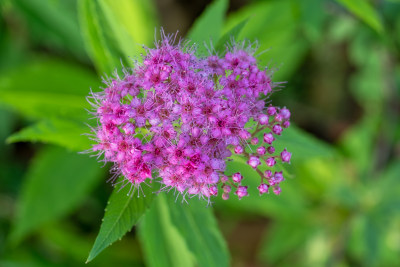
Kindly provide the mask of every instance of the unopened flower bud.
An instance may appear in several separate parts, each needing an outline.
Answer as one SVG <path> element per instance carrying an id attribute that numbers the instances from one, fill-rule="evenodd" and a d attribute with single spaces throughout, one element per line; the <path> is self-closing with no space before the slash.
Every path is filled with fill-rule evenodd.
<path id="1" fill-rule="evenodd" d="M 272 130 L 275 134 L 280 135 L 281 135 L 282 130 L 283 130 L 281 126 L 278 124 L 277 124 L 273 126 Z"/>
<path id="2" fill-rule="evenodd" d="M 245 151 L 244 150 L 242 146 L 237 146 L 234 148 L 234 152 L 237 154 L 241 154 Z"/>
<path id="3" fill-rule="evenodd" d="M 289 121 L 285 121 L 282 123 L 282 127 L 284 128 L 288 128 L 290 126 L 290 122 Z"/>
<path id="4" fill-rule="evenodd" d="M 271 134 L 273 133 L 264 133 L 264 139 L 263 137 L 264 142 L 268 144 L 272 144 L 272 143 L 275 139 L 273 135 Z"/>
<path id="5" fill-rule="evenodd" d="M 261 146 L 257 148 L 257 153 L 260 155 L 265 155 L 266 151 L 266 148 L 263 146 Z"/>
<path id="6" fill-rule="evenodd" d="M 276 112 L 276 108 L 272 106 L 271 106 L 267 108 L 267 113 L 269 116 L 273 116 Z"/>
<path id="7" fill-rule="evenodd" d="M 267 166 L 272 167 L 276 164 L 275 158 L 274 157 L 271 157 L 267 158 L 266 162 Z"/>
<path id="8" fill-rule="evenodd" d="M 259 141 L 260 140 L 256 137 L 255 137 L 251 139 L 251 144 L 253 145 L 257 145 Z"/>
<path id="9" fill-rule="evenodd" d="M 286 108 L 282 108 L 280 111 L 280 114 L 284 120 L 288 120 L 289 119 L 291 115 L 290 111 Z"/>
<path id="10" fill-rule="evenodd" d="M 259 190 L 260 194 L 261 195 L 268 192 L 269 185 L 268 187 L 268 185 L 263 183 L 264 184 L 260 184 L 257 188 Z"/>
<path id="11" fill-rule="evenodd" d="M 248 196 L 247 188 L 249 187 L 245 186 L 238 186 L 237 190 L 236 190 L 235 194 L 238 196 L 239 200 L 243 197 L 246 196 Z"/>
<path id="12" fill-rule="evenodd" d="M 286 150 L 286 147 L 281 153 L 281 158 L 282 162 L 286 162 L 289 163 L 291 158 L 291 153 Z"/>
<path id="13" fill-rule="evenodd" d="M 274 187 L 273 190 L 274 194 L 279 195 L 280 195 L 281 191 L 281 188 L 278 186 Z"/>
<path id="14" fill-rule="evenodd" d="M 262 125 L 267 125 L 269 121 L 269 116 L 268 116 L 265 114 L 261 114 L 259 117 L 259 123 Z"/>
<path id="15" fill-rule="evenodd" d="M 275 152 L 275 148 L 273 146 L 269 146 L 267 149 L 267 150 L 269 154 L 273 154 Z"/>
<path id="16" fill-rule="evenodd" d="M 247 162 L 252 168 L 256 169 L 261 163 L 258 157 L 254 156 L 250 156 L 249 160 Z"/>
<path id="17" fill-rule="evenodd" d="M 232 180 L 236 183 L 240 183 L 243 178 L 243 176 L 239 173 L 241 172 L 236 172 L 238 173 L 234 173 L 232 176 Z"/>
<path id="18" fill-rule="evenodd" d="M 264 177 L 268 179 L 269 178 L 272 176 L 272 171 L 270 170 L 266 170 L 264 173 Z"/>
<path id="19" fill-rule="evenodd" d="M 223 193 L 222 198 L 224 200 L 228 200 L 230 196 L 228 193 Z"/>

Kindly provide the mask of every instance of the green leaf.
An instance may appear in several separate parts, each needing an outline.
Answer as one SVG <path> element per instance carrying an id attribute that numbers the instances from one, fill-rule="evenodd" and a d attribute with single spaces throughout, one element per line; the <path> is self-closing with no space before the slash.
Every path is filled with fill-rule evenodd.
<path id="1" fill-rule="evenodd" d="M 41 142 L 59 145 L 74 151 L 82 151 L 90 148 L 90 141 L 88 136 L 82 134 L 87 133 L 91 130 L 82 123 L 75 123 L 77 122 L 66 120 L 54 119 L 52 120 L 43 120 L 37 123 L 27 127 L 9 136 L 6 141 L 7 143 L 24 142 Z"/>
<path id="2" fill-rule="evenodd" d="M 202 45 L 208 41 L 212 41 L 216 42 L 219 38 L 221 34 L 223 24 L 228 4 L 228 0 L 216 0 L 211 4 L 210 4 L 197 20 L 194 23 L 187 36 L 192 42 Z M 206 51 L 203 46 L 199 47 L 199 52 L 202 53 Z"/>
<path id="3" fill-rule="evenodd" d="M 277 139 L 275 147 L 277 151 L 282 151 L 285 147 L 292 153 L 292 157 L 293 161 L 310 160 L 308 159 L 319 157 L 331 157 L 335 156 L 336 152 L 335 148 L 327 143 L 318 139 L 310 134 L 292 124 L 290 127 L 284 130 L 281 136 L 277 136 L 276 139 Z"/>
<path id="4" fill-rule="evenodd" d="M 106 73 L 109 74 L 113 72 L 118 63 L 119 58 L 116 51 L 112 51 L 113 47 L 108 44 L 106 40 L 105 34 L 99 18 L 98 12 L 99 8 L 95 1 L 87 0 L 82 0 L 78 2 L 79 19 L 81 30 L 88 53 L 95 65 L 97 69 L 98 73 L 102 74 Z"/>
<path id="5" fill-rule="evenodd" d="M 296 162 L 296 161 L 307 160 L 318 157 L 333 157 L 336 153 L 335 148 L 325 142 L 320 140 L 308 133 L 292 124 L 291 123 L 290 127 L 284 130 L 281 136 L 276 136 L 276 141 L 274 142 L 274 146 L 279 154 L 285 148 L 292 153 L 292 160 Z M 265 131 L 260 131 L 256 136 L 261 140 L 262 140 L 264 132 L 269 132 L 270 130 Z"/>
<path id="6" fill-rule="evenodd" d="M 400 215 L 400 200 L 398 196 L 400 195 L 400 160 L 395 160 L 388 165 L 381 175 L 380 179 L 372 179 L 369 186 L 374 189 L 373 195 L 374 204 L 372 212 L 376 216 L 380 218 L 385 218 L 389 219 L 396 215 Z"/>
<path id="7" fill-rule="evenodd" d="M 241 31 L 248 21 L 248 19 L 246 19 L 239 23 L 223 35 L 219 40 L 216 46 L 216 51 L 220 53 L 222 53 L 225 51 L 227 43 L 228 44 L 230 44 L 231 41 L 238 41 L 237 39 Z"/>
<path id="8" fill-rule="evenodd" d="M 278 81 L 288 79 L 292 75 L 302 62 L 306 54 L 309 45 L 306 38 L 299 38 L 303 33 L 301 29 L 301 24 L 298 17 L 293 10 L 293 1 L 289 0 L 283 0 L 279 1 L 257 1 L 238 10 L 230 14 L 224 26 L 224 29 L 230 29 L 247 18 L 250 18 L 239 34 L 238 39 L 243 39 L 258 43 L 258 52 L 261 53 L 257 56 L 259 65 L 264 66 L 269 65 L 268 68 L 280 68 L 274 74 L 273 81 Z"/>
<path id="9" fill-rule="evenodd" d="M 142 46 L 151 44 L 153 40 L 154 30 L 157 26 L 155 10 L 150 1 L 135 1 L 123 0 L 119 1 L 101 0 L 94 1 L 84 0 L 79 2 L 80 23 L 87 49 L 99 72 L 109 74 L 116 68 L 121 66 L 121 61 L 125 64 L 132 65 L 131 57 L 135 59 L 144 51 Z"/>
<path id="10" fill-rule="evenodd" d="M 297 252 L 303 248 L 302 244 L 305 244 L 307 240 L 311 233 L 313 233 L 313 228 L 301 221 L 302 218 L 297 218 L 301 220 L 287 221 L 280 221 L 275 223 L 267 229 L 259 255 L 262 260 L 270 265 L 273 265 L 279 263 L 281 264 L 283 260 L 290 259 L 293 254 Z"/>
<path id="11" fill-rule="evenodd" d="M 248 190 L 249 196 L 240 200 L 232 192 L 229 200 L 227 201 L 217 198 L 215 200 L 217 204 L 215 207 L 224 211 L 252 213 L 275 218 L 289 219 L 297 217 L 307 216 L 306 202 L 303 195 L 299 194 L 299 181 L 296 179 L 290 179 L 290 175 L 284 171 L 285 182 L 280 185 L 282 189 L 282 193 L 278 196 L 272 193 L 260 196 L 257 187 L 260 183 L 260 175 L 248 165 L 243 157 L 236 155 L 231 156 L 232 161 L 227 162 L 226 174 L 229 175 L 240 171 L 244 178 L 242 184 L 248 186 Z"/>
<path id="12" fill-rule="evenodd" d="M 229 255 L 227 246 L 219 229 L 211 207 L 207 207 L 207 201 L 195 199 L 190 200 L 188 204 L 175 202 L 175 197 L 170 196 L 168 203 L 172 221 L 186 242 L 188 247 L 196 257 L 198 266 L 210 267 L 215 266 L 229 266 Z"/>
<path id="13" fill-rule="evenodd" d="M 169 195 L 165 196 L 161 195 L 155 204 L 146 215 L 140 227 L 140 236 L 149 266 L 229 266 L 229 255 L 227 247 L 219 230 L 211 208 L 207 206 L 207 202 L 194 199 L 190 200 L 189 204 L 175 203 L 175 196 Z"/>
<path id="14" fill-rule="evenodd" d="M 102 172 L 102 170 L 96 160 L 85 155 L 80 155 L 75 152 L 68 152 L 61 148 L 57 147 L 46 147 L 39 153 L 31 164 L 27 172 L 24 185 L 20 194 L 17 211 L 16 221 L 9 240 L 15 244 L 28 234 L 39 228 L 44 224 L 58 219 L 64 216 L 76 208 L 83 200 L 88 192 L 95 184 Z"/>
<path id="15" fill-rule="evenodd" d="M 379 33 L 383 33 L 384 28 L 381 20 L 378 14 L 374 8 L 370 5 L 368 1 L 364 0 L 336 0 L 345 7 L 351 12 L 358 17 L 377 32 Z"/>
<path id="16" fill-rule="evenodd" d="M 152 4 L 152 1 L 144 0 L 135 1 L 127 0 L 114 1 L 112 0 L 98 0 L 99 5 L 101 8 L 107 23 L 109 25 L 112 32 L 113 38 L 118 44 L 119 48 L 127 59 L 130 57 L 135 58 L 144 52 L 141 45 L 151 45 L 154 37 L 154 31 L 158 25 L 155 13 L 155 9 Z"/>
<path id="17" fill-rule="evenodd" d="M 139 226 L 139 235 L 142 246 L 147 264 L 152 267 L 165 266 L 170 266 L 185 267 L 196 266 L 194 256 L 189 249 L 185 239 L 178 230 L 176 226 L 172 221 L 168 203 L 164 194 L 160 194 L 156 199 Z"/>
<path id="18" fill-rule="evenodd" d="M 43 0 L 39 1 L 23 0 L 15 0 L 13 3 L 24 18 L 24 24 L 31 32 L 30 37 L 36 41 L 42 44 L 44 43 L 54 50 L 54 47 L 65 49 L 77 56 L 81 61 L 82 58 L 87 59 L 84 49 L 83 40 L 79 33 L 79 28 L 76 17 L 76 5 L 75 1 L 61 1 Z"/>
<path id="19" fill-rule="evenodd" d="M 93 260 L 98 254 L 117 240 L 121 239 L 138 221 L 149 207 L 155 196 L 153 192 L 157 191 L 155 187 L 142 186 L 140 191 L 132 192 L 129 190 L 133 190 L 130 183 L 125 186 L 121 185 L 116 187 L 109 199 L 101 227 L 98 235 L 88 257 L 87 262 Z"/>
<path id="20" fill-rule="evenodd" d="M 98 87 L 99 81 L 93 73 L 76 65 L 63 63 L 53 60 L 39 60 L 16 69 L 0 77 L 0 103 L 12 108 L 26 116 L 32 118 L 43 118 L 62 117 L 70 119 L 87 120 L 88 114 L 85 108 L 91 108 L 85 98 L 88 95 L 90 87 Z"/>
<path id="21" fill-rule="evenodd" d="M 365 177 L 370 173 L 373 166 L 370 161 L 373 161 L 373 142 L 378 131 L 381 120 L 381 116 L 378 114 L 372 114 L 365 117 L 362 120 L 345 132 L 340 143 L 341 146 L 346 154 L 351 158 L 353 162 L 356 166 L 359 173 L 361 173 L 361 177 Z"/>

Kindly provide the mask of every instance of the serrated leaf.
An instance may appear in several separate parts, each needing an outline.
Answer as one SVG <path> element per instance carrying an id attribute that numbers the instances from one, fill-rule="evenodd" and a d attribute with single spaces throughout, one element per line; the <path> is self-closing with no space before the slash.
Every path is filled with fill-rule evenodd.
<path id="1" fill-rule="evenodd" d="M 91 143 L 88 137 L 82 134 L 87 133 L 91 130 L 82 123 L 78 123 L 73 121 L 57 119 L 53 119 L 51 120 L 43 120 L 30 126 L 24 128 L 8 137 L 6 141 L 7 143 L 24 142 L 40 142 L 59 145 L 74 151 L 82 151 L 90 148 Z"/>
<path id="2" fill-rule="evenodd" d="M 336 0 L 345 7 L 351 12 L 358 17 L 377 32 L 379 33 L 383 33 L 384 28 L 381 20 L 378 14 L 375 9 L 371 6 L 369 2 L 364 0 Z"/>
<path id="3" fill-rule="evenodd" d="M 229 266 L 229 253 L 226 244 L 217 224 L 211 207 L 207 207 L 207 201 L 195 199 L 190 200 L 188 204 L 175 202 L 175 197 L 169 195 L 168 203 L 171 219 L 174 224 L 185 241 L 187 246 L 197 259 L 197 266 L 209 267 L 216 266 L 220 267 Z"/>
<path id="4" fill-rule="evenodd" d="M 172 221 L 167 198 L 161 193 L 154 202 L 152 206 L 148 211 L 139 226 L 139 236 L 143 248 L 146 261 L 148 265 L 153 267 L 166 266 L 183 266 L 185 267 L 196 266 L 196 259 L 189 249 L 184 236 L 181 235 L 176 226 Z"/>
<path id="5" fill-rule="evenodd" d="M 44 224 L 56 220 L 70 212 L 80 204 L 89 190 L 94 186 L 102 171 L 95 159 L 87 157 L 87 155 L 80 155 L 75 152 L 67 152 L 65 149 L 57 147 L 46 147 L 37 155 L 27 171 L 26 179 L 19 198 L 15 225 L 11 233 L 10 239 L 13 243 L 17 243 L 28 234 L 42 226 Z"/>
<path id="6" fill-rule="evenodd" d="M 189 39 L 193 42 L 201 45 L 199 48 L 198 52 L 201 53 L 205 52 L 206 50 L 203 46 L 203 44 L 212 41 L 216 42 L 219 38 L 221 34 L 223 24 L 228 4 L 228 0 L 216 0 L 210 4 L 197 20 L 195 21 L 188 34 L 187 37 Z"/>
<path id="7" fill-rule="evenodd" d="M 115 187 L 109 199 L 99 233 L 91 250 L 88 257 L 87 262 L 92 260 L 102 251 L 116 241 L 123 237 L 138 221 L 149 207 L 155 196 L 156 188 L 152 188 L 145 185 L 141 187 L 142 191 L 130 193 L 131 187 L 131 183 L 121 188 L 122 185 Z"/>
<path id="8" fill-rule="evenodd" d="M 62 117 L 70 119 L 87 120 L 88 114 L 85 108 L 91 108 L 85 98 L 89 91 L 90 87 L 96 87 L 99 83 L 98 79 L 90 72 L 76 65 L 63 63 L 53 60 L 41 60 L 26 65 L 11 71 L 5 75 L 0 77 L 0 103 L 12 108 L 26 116 L 32 118 L 43 118 Z"/>

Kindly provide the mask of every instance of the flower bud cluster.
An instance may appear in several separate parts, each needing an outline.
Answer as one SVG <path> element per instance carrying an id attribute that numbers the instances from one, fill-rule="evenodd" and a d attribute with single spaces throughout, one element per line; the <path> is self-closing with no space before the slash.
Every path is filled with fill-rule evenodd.
<path id="1" fill-rule="evenodd" d="M 226 162 L 233 152 L 245 156 L 249 165 L 257 170 L 264 161 L 270 168 L 274 166 L 277 160 L 289 163 L 291 154 L 285 150 L 276 156 L 272 143 L 276 135 L 280 135 L 283 129 L 289 126 L 290 113 L 288 109 L 269 106 L 260 97 L 269 97 L 274 86 L 267 72 L 258 68 L 253 49 L 237 45 L 230 49 L 221 57 L 213 55 L 203 58 L 196 57 L 193 49 L 183 48 L 181 44 L 173 45 L 170 38 L 166 37 L 152 49 L 148 49 L 142 64 L 136 63 L 132 70 L 125 70 L 123 79 L 118 76 L 106 81 L 107 86 L 102 92 L 92 93 L 95 114 L 99 121 L 99 125 L 95 130 L 97 144 L 91 149 L 104 155 L 104 161 L 114 163 L 116 176 L 123 175 L 133 186 L 138 186 L 159 176 L 163 189 L 174 189 L 183 195 L 197 195 L 208 199 L 222 191 L 222 199 L 228 199 L 230 192 L 234 190 L 239 199 L 248 195 L 247 186 L 240 185 L 243 177 L 239 172 L 229 176 L 225 175 Z M 261 175 L 266 181 L 258 187 L 261 194 L 267 192 L 269 187 L 274 187 L 274 192 L 280 192 L 279 184 L 283 179 L 282 174 L 277 173 L 268 177 Z M 245 149 L 250 144 L 259 146 L 254 154 L 249 154 Z M 256 132 L 265 131 L 263 141 L 255 137 Z M 255 127 L 250 128 L 244 127 L 251 120 L 256 121 Z"/>

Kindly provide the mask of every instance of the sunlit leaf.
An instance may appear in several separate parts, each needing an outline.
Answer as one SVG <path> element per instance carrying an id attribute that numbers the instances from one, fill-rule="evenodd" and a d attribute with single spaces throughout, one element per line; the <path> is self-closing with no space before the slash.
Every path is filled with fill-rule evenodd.
<path id="1" fill-rule="evenodd" d="M 337 0 L 337 1 L 358 17 L 372 28 L 379 33 L 383 33 L 383 25 L 381 20 L 378 14 L 375 9 L 371 6 L 369 2 L 365 0 Z"/>
<path id="2" fill-rule="evenodd" d="M 88 114 L 85 108 L 91 108 L 85 98 L 91 87 L 97 87 L 100 83 L 93 73 L 73 64 L 62 63 L 54 60 L 43 60 L 34 62 L 18 68 L 0 77 L 0 103 L 12 108 L 26 116 L 32 118 L 43 118 L 62 117 L 70 119 L 86 120 Z"/>
<path id="3" fill-rule="evenodd" d="M 144 246 L 147 259 L 150 266 L 229 266 L 229 254 L 225 243 L 219 230 L 211 209 L 205 201 L 191 200 L 189 204 L 176 202 L 174 196 L 166 196 L 162 195 L 157 200 L 154 206 L 148 211 L 140 228 L 140 233 L 141 241 Z"/>
<path id="4" fill-rule="evenodd" d="M 132 1 L 126 0 L 118 1 L 102 0 L 90 1 L 84 0 L 79 3 L 80 24 L 87 48 L 100 74 L 106 73 L 108 76 L 116 69 L 122 68 L 121 63 L 129 65 L 128 66 L 132 64 L 132 59 L 136 59 L 143 52 L 142 45 L 151 45 L 157 24 L 154 8 L 151 1 Z"/>
<path id="5" fill-rule="evenodd" d="M 145 212 L 150 205 L 154 198 L 156 189 L 143 185 L 142 185 L 141 189 L 136 189 L 132 192 L 133 189 L 131 184 L 116 186 L 112 194 L 109 199 L 99 233 L 88 257 L 87 262 L 92 260 L 102 251 L 116 241 L 122 238 L 135 225 Z"/>
<path id="6" fill-rule="evenodd" d="M 204 44 L 209 44 L 210 41 L 216 42 L 219 38 L 221 34 L 222 30 L 223 23 L 228 4 L 228 0 L 216 0 L 210 4 L 197 20 L 194 23 L 187 36 L 192 42 L 200 44 L 199 53 L 203 53 L 207 51 L 203 47 Z"/>
<path id="7" fill-rule="evenodd" d="M 120 66 L 118 53 L 116 52 L 114 47 L 107 42 L 105 34 L 104 29 L 101 24 L 101 19 L 98 13 L 99 9 L 98 5 L 96 1 L 87 0 L 78 1 L 79 18 L 81 30 L 85 42 L 86 48 L 98 71 L 101 75 L 105 74 L 109 74 L 113 72 L 116 66 Z"/>
<path id="8" fill-rule="evenodd" d="M 76 208 L 84 199 L 86 194 L 95 184 L 102 172 L 102 170 L 96 160 L 85 155 L 81 155 L 74 152 L 67 152 L 65 149 L 57 147 L 45 147 L 36 157 L 31 164 L 25 178 L 26 180 L 19 197 L 15 226 L 11 234 L 11 242 L 17 243 L 28 234 L 34 231 L 46 223 L 56 220 L 64 216 Z"/>
<path id="9" fill-rule="evenodd" d="M 152 43 L 157 25 L 157 20 L 155 16 L 155 9 L 151 1 L 143 0 L 136 1 L 124 0 L 117 1 L 109 0 L 97 0 L 106 20 L 105 22 L 109 25 L 112 32 L 113 39 L 115 39 L 120 49 L 127 58 L 131 56 L 133 60 L 143 52 L 142 45 L 151 45 Z"/>
<path id="10" fill-rule="evenodd" d="M 90 129 L 82 123 L 78 123 L 73 121 L 57 119 L 51 120 L 44 120 L 30 126 L 24 128 L 8 137 L 6 141 L 9 143 L 22 142 L 40 142 L 59 145 L 75 151 L 82 151 L 90 148 L 91 143 L 88 137 L 82 134 L 88 133 Z"/>
<path id="11" fill-rule="evenodd" d="M 189 204 L 175 203 L 175 198 L 171 197 L 169 199 L 169 208 L 171 215 L 171 220 L 185 240 L 188 247 L 196 257 L 198 266 L 208 267 L 215 266 L 229 266 L 229 255 L 227 247 L 216 221 L 211 207 L 207 207 L 206 201 L 194 199 L 189 201 Z"/>
<path id="12" fill-rule="evenodd" d="M 190 237 L 185 237 L 178 231 L 177 226 L 173 223 L 170 212 L 169 205 L 165 196 L 162 194 L 157 197 L 152 206 L 148 211 L 139 226 L 139 235 L 147 264 L 152 267 L 165 266 L 196 266 L 196 259 L 189 249 L 185 239 Z"/>

